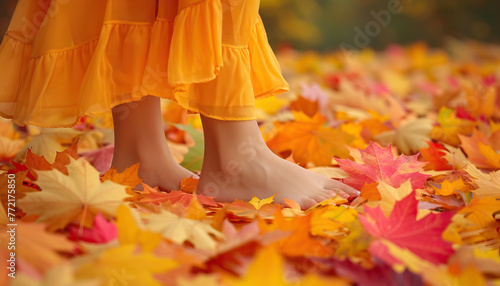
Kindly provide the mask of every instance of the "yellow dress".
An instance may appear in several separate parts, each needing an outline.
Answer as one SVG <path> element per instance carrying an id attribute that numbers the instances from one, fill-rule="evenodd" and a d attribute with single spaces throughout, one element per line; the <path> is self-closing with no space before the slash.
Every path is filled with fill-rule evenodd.
<path id="1" fill-rule="evenodd" d="M 0 47 L 0 115 L 12 119 L 18 125 L 31 124 L 46 127 L 69 127 L 75 125 L 81 116 L 106 112 L 118 104 L 135 101 L 146 95 L 151 95 L 174 100 L 187 109 L 219 120 L 255 120 L 254 109 L 255 98 L 271 96 L 288 90 L 288 84 L 283 78 L 277 61 L 268 43 L 264 27 L 258 13 L 259 0 L 39 0 L 19 0 L 7 32 Z"/>

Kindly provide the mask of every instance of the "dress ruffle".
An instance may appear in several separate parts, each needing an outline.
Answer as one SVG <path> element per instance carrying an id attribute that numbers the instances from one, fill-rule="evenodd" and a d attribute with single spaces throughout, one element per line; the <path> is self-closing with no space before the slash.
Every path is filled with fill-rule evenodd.
<path id="1" fill-rule="evenodd" d="M 3 68 L 0 72 L 0 114 L 13 120 L 18 125 L 32 124 L 47 127 L 69 127 L 77 124 L 81 116 L 106 112 L 119 104 L 139 100 L 142 96 L 151 95 L 174 100 L 192 112 L 198 112 L 208 117 L 224 120 L 254 120 L 254 99 L 280 93 L 288 90 L 288 85 L 281 75 L 279 65 L 268 43 L 263 25 L 257 14 L 252 24 L 247 43 L 240 45 L 224 44 L 223 27 L 223 6 L 220 0 L 197 1 L 179 1 L 179 11 L 174 20 L 158 17 L 153 22 L 134 22 L 105 20 L 97 37 L 75 46 L 57 50 L 50 50 L 34 57 L 32 51 L 32 43 L 22 42 L 7 33 L 0 48 L 0 63 Z"/>

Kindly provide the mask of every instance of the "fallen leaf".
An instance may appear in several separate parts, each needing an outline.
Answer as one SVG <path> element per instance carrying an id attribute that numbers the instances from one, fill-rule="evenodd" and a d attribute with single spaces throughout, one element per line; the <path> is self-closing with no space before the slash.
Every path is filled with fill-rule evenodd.
<path id="1" fill-rule="evenodd" d="M 75 273 L 75 276 L 80 279 L 97 278 L 101 279 L 101 285 L 113 285 L 117 284 L 136 285 L 161 285 L 158 281 L 153 278 L 152 274 L 163 272 L 176 267 L 177 263 L 171 259 L 156 257 L 149 252 L 139 253 L 133 253 L 135 245 L 125 245 L 107 250 L 101 254 L 98 258 L 86 263 L 78 268 Z"/>
<path id="2" fill-rule="evenodd" d="M 325 119 L 321 114 L 317 113 L 311 118 L 300 112 L 293 113 L 296 121 L 278 124 L 278 131 L 274 137 L 267 141 L 267 144 L 272 151 L 278 154 L 286 152 L 292 152 L 293 159 L 299 164 L 303 166 L 310 162 L 316 166 L 326 166 L 331 165 L 331 157 L 335 156 L 343 158 L 348 158 L 348 150 L 344 147 L 356 138 L 342 131 L 324 126 Z"/>
<path id="3" fill-rule="evenodd" d="M 213 251 L 216 246 L 216 241 L 213 237 L 217 239 L 222 239 L 223 235 L 212 227 L 209 223 L 203 221 L 184 218 L 179 218 L 178 216 L 167 211 L 161 210 L 160 214 L 153 214 L 146 217 L 146 229 L 154 232 L 161 233 L 163 237 L 168 239 L 177 244 L 181 244 L 187 241 L 191 242 L 195 247 L 204 250 Z"/>
<path id="4" fill-rule="evenodd" d="M 361 191 L 362 186 L 367 183 L 381 182 L 385 182 L 394 187 L 398 187 L 407 180 L 410 179 L 413 189 L 423 188 L 423 184 L 429 176 L 419 172 L 425 164 L 417 161 L 418 154 L 413 156 L 408 156 L 402 155 L 395 160 L 389 148 L 382 149 L 372 142 L 365 150 L 360 150 L 362 159 L 364 164 L 359 164 L 347 159 L 336 159 L 342 169 L 349 174 L 349 178 L 343 179 L 345 183 Z"/>
<path id="5" fill-rule="evenodd" d="M 37 171 L 38 179 L 35 183 L 42 189 L 39 192 L 27 193 L 26 196 L 18 201 L 20 207 L 25 213 L 39 215 L 37 222 L 47 222 L 49 230 L 53 231 L 64 227 L 71 222 L 78 219 L 81 227 L 91 227 L 95 216 L 99 211 L 108 217 L 114 217 L 116 214 L 116 210 L 126 196 L 125 186 L 110 181 L 100 182 L 98 171 L 82 158 L 76 160 L 70 157 L 70 163 L 66 166 L 69 174 L 65 175 L 58 170 L 42 171 Z"/>
<path id="6" fill-rule="evenodd" d="M 442 263 L 446 263 L 448 258 L 453 252 L 450 243 L 443 241 L 442 236 L 443 231 L 447 227 L 451 220 L 453 213 L 430 214 L 417 221 L 417 201 L 413 192 L 400 201 L 396 202 L 392 211 L 388 218 L 385 216 L 380 208 L 364 208 L 365 212 L 360 217 L 360 221 L 365 227 L 368 233 L 370 233 L 378 243 L 371 246 L 369 251 L 374 252 L 382 255 L 381 259 L 385 261 L 392 261 L 393 257 L 388 254 L 387 250 L 384 251 L 383 246 L 380 241 L 388 240 L 400 247 L 405 248 L 411 251 L 422 258 L 436 264 Z"/>

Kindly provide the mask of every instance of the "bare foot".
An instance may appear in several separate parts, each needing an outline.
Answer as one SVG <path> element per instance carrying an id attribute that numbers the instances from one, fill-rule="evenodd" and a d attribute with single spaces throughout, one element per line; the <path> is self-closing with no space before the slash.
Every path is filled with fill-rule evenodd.
<path id="1" fill-rule="evenodd" d="M 112 109 L 114 129 L 114 147 L 113 160 L 111 166 L 121 172 L 135 163 L 140 163 L 138 175 L 147 184 L 153 187 L 158 186 L 167 190 L 179 190 L 181 180 L 186 177 L 197 176 L 182 167 L 176 163 L 169 149 L 164 132 L 164 125 L 162 120 L 161 111 L 160 98 L 153 96 L 146 96 L 138 101 L 118 105 Z M 138 183 L 137 190 L 142 190 L 142 185 Z"/>
<path id="2" fill-rule="evenodd" d="M 338 194 L 346 198 L 358 196 L 356 190 L 340 182 L 325 177 L 296 165 L 277 156 L 268 149 L 262 138 L 256 122 L 252 121 L 222 121 L 202 117 L 205 136 L 205 157 L 197 192 L 202 193 L 212 189 L 207 195 L 214 196 L 216 200 L 223 202 L 231 202 L 237 199 L 249 201 L 254 195 L 260 198 L 266 198 L 278 193 L 275 198 L 275 202 L 283 203 L 285 198 L 295 200 L 304 210 L 318 203 Z"/>

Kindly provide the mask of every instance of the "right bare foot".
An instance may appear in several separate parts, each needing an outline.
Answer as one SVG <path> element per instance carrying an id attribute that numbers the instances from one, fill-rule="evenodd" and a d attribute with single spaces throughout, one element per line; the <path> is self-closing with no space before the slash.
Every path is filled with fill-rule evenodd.
<path id="1" fill-rule="evenodd" d="M 356 190 L 342 183 L 315 173 L 283 159 L 270 152 L 264 151 L 250 159 L 228 161 L 222 164 L 208 164 L 204 166 L 198 186 L 199 192 L 203 193 L 212 190 L 207 195 L 214 196 L 217 201 L 226 202 L 231 202 L 237 199 L 248 201 L 254 196 L 261 198 L 267 198 L 276 194 L 273 201 L 284 204 L 284 198 L 294 200 L 304 209 L 308 208 L 337 194 L 345 198 L 357 196 Z"/>
<path id="2" fill-rule="evenodd" d="M 274 154 L 266 145 L 255 121 L 221 121 L 202 117 L 205 132 L 205 156 L 197 192 L 202 193 L 212 190 L 206 195 L 213 196 L 220 202 L 231 202 L 237 199 L 249 201 L 254 195 L 261 199 L 270 197 L 277 193 L 274 200 L 279 203 L 283 203 L 285 198 L 296 201 L 304 210 L 320 202 L 338 194 L 346 198 L 358 196 L 356 190 L 342 183 L 305 169 Z"/>

